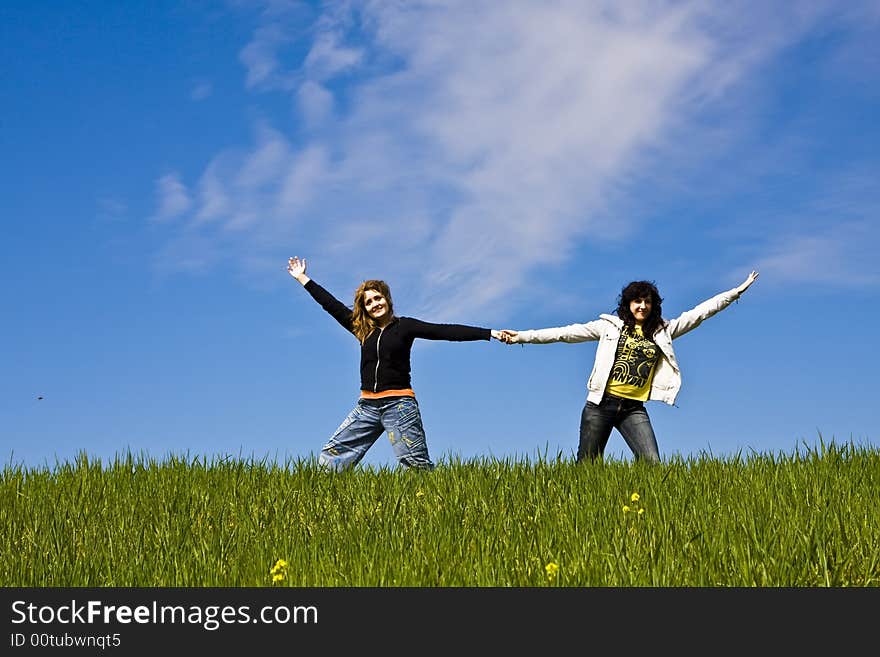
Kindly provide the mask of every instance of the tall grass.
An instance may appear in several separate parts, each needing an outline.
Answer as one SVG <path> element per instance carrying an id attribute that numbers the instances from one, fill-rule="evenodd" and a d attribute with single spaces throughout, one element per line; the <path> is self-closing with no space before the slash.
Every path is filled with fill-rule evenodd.
<path id="1" fill-rule="evenodd" d="M 568 586 L 877 586 L 880 581 L 880 516 L 875 495 L 880 488 L 880 452 L 850 444 L 825 444 L 790 455 L 754 454 L 723 459 L 708 456 L 676 457 L 660 465 L 613 461 L 578 465 L 560 458 L 534 462 L 487 459 L 442 461 L 432 473 L 366 467 L 338 474 L 324 472 L 311 460 L 293 460 L 283 463 L 230 458 L 166 457 L 162 462 L 126 453 L 105 464 L 81 454 L 74 462 L 39 468 L 5 465 L 0 486 L 0 583 L 5 586 L 352 586 L 507 587 Z"/>

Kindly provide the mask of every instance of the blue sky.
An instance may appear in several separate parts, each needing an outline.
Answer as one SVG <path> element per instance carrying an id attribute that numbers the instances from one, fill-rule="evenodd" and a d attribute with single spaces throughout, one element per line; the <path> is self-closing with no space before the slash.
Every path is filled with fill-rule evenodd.
<path id="1" fill-rule="evenodd" d="M 0 425 L 5 461 L 52 465 L 82 452 L 107 460 L 122 452 L 287 459 L 314 456 L 355 402 L 358 392 L 358 345 L 284 272 L 288 256 L 307 257 L 310 275 L 350 305 L 354 288 L 367 277 L 388 280 L 398 314 L 496 328 L 538 328 L 587 321 L 613 309 L 621 286 L 633 279 L 655 280 L 664 298 L 664 315 L 672 317 L 759 270 L 760 278 L 741 301 L 675 342 L 684 380 L 676 408 L 652 401 L 648 407 L 663 456 L 793 451 L 822 439 L 880 445 L 873 401 L 880 354 L 875 347 L 880 306 L 880 123 L 880 10 L 876 2 L 526 2 L 303 2 L 182 0 L 135 3 L 11 1 L 0 4 L 0 116 L 3 314 Z M 433 458 L 572 456 L 596 343 L 517 346 L 420 341 L 413 348 L 413 378 Z M 383 437 L 363 463 L 393 464 L 392 449 Z M 620 435 L 613 432 L 607 455 L 631 458 Z"/>

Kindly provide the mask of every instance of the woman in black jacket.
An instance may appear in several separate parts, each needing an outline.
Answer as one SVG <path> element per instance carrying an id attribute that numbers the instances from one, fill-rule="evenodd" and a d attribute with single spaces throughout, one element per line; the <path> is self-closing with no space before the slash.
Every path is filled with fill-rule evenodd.
<path id="1" fill-rule="evenodd" d="M 389 286 L 382 280 L 364 281 L 355 292 L 353 310 L 347 307 L 306 275 L 306 260 L 293 256 L 288 263 L 288 273 L 303 285 L 316 301 L 347 330 L 354 334 L 361 345 L 360 373 L 361 393 L 358 402 L 323 448 L 319 456 L 319 463 L 338 472 L 356 465 L 383 432 L 387 432 L 400 466 L 406 468 L 433 469 L 434 465 L 429 456 L 419 406 L 411 386 L 410 365 L 411 348 L 416 338 L 436 340 L 465 341 L 500 339 L 500 331 L 455 324 L 435 324 L 408 317 L 395 317 Z"/>

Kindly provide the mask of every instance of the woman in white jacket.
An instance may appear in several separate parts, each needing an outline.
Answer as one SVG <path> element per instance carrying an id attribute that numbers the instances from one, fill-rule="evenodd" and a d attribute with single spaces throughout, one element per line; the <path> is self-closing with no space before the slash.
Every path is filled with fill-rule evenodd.
<path id="1" fill-rule="evenodd" d="M 504 330 L 501 337 L 507 344 L 599 341 L 594 366 L 589 379 L 587 400 L 581 415 L 577 461 L 602 457 L 612 429 L 617 428 L 637 459 L 653 462 L 660 461 L 657 441 L 643 402 L 657 400 L 673 405 L 681 385 L 681 377 L 671 341 L 692 330 L 739 298 L 759 276 L 753 270 L 741 285 L 709 299 L 669 321 L 662 319 L 661 297 L 655 285 L 647 281 L 633 281 L 624 287 L 618 299 L 617 316 L 602 313 L 598 320 L 554 328 L 520 331 Z"/>

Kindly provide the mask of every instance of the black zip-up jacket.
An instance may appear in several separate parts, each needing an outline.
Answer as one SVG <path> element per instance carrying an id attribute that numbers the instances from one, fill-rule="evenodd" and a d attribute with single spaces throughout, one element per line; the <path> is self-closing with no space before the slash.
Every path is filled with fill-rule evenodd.
<path id="1" fill-rule="evenodd" d="M 491 340 L 491 329 L 454 324 L 435 324 L 408 317 L 394 317 L 391 323 L 382 329 L 374 329 L 362 344 L 360 368 L 361 390 L 372 392 L 411 388 L 411 349 L 415 338 L 435 340 L 462 341 Z M 311 278 L 304 287 L 316 301 L 348 331 L 352 331 L 352 311 Z"/>

